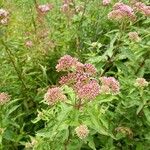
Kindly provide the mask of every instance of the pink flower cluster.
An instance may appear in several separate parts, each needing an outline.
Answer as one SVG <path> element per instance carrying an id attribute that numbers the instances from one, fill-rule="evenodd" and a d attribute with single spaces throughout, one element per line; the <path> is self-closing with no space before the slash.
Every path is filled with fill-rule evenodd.
<path id="1" fill-rule="evenodd" d="M 33 46 L 33 42 L 31 40 L 27 40 L 25 43 L 25 46 L 29 48 Z"/>
<path id="2" fill-rule="evenodd" d="M 77 90 L 77 94 L 80 99 L 85 100 L 91 100 L 97 96 L 98 94 L 99 96 L 100 91 L 100 87 L 96 80 L 92 80 L 90 81 L 86 84 L 84 85 L 83 83 L 82 87 L 80 83 L 78 86 L 78 83 L 76 88 Z"/>
<path id="3" fill-rule="evenodd" d="M 102 2 L 104 6 L 106 6 L 110 4 L 111 2 L 111 0 L 103 0 L 103 2 Z"/>
<path id="4" fill-rule="evenodd" d="M 1 94 L 0 92 L 0 105 L 2 105 L 6 103 L 10 100 L 10 96 L 6 93 L 2 92 Z"/>
<path id="5" fill-rule="evenodd" d="M 96 74 L 96 70 L 97 71 L 95 67 L 91 64 L 84 64 L 83 68 L 87 74 L 92 75 Z"/>
<path id="6" fill-rule="evenodd" d="M 77 60 L 79 59 L 74 58 L 69 55 L 66 55 L 62 57 L 58 60 L 58 64 L 56 65 L 56 69 L 58 72 L 61 71 L 68 71 L 66 72 L 71 71 L 75 72 L 73 71 L 80 73 L 78 72 L 83 73 L 84 73 L 84 72 L 88 74 L 92 75 L 96 73 L 96 68 L 91 64 L 82 64 L 82 63 Z"/>
<path id="7" fill-rule="evenodd" d="M 66 98 L 65 94 L 64 96 L 62 89 L 61 91 L 61 88 L 57 87 L 53 88 L 49 88 L 47 92 L 44 96 L 44 100 L 50 105 L 53 105 L 59 101 L 64 101 Z"/>
<path id="8" fill-rule="evenodd" d="M 38 5 L 38 10 L 42 13 L 44 14 L 50 11 L 53 7 L 53 5 L 51 4 L 45 4 L 43 5 Z"/>
<path id="9" fill-rule="evenodd" d="M 141 2 L 137 2 L 136 4 L 135 2 L 135 6 L 136 10 L 140 12 L 146 16 L 150 16 L 150 6 L 148 6 Z"/>
<path id="10" fill-rule="evenodd" d="M 143 78 L 137 78 L 135 84 L 135 86 L 141 87 L 145 87 L 148 86 L 148 82 Z"/>
<path id="11" fill-rule="evenodd" d="M 72 57 L 68 55 L 64 55 L 58 62 L 58 64 L 56 67 L 57 71 L 66 71 L 69 73 L 66 75 L 61 77 L 60 81 L 58 82 L 62 85 L 65 84 L 71 86 L 76 92 L 78 96 L 78 98 L 82 99 L 86 99 L 90 100 L 95 98 L 99 93 L 100 91 L 100 87 L 96 80 L 91 79 L 96 73 L 96 68 L 91 64 L 83 64 L 77 60 L 78 59 Z"/>
<path id="12" fill-rule="evenodd" d="M 137 32 L 129 32 L 128 35 L 130 40 L 136 42 L 137 42 L 141 41 L 141 39 L 138 34 Z"/>
<path id="13" fill-rule="evenodd" d="M 78 65 L 78 60 L 77 59 L 70 56 L 70 55 L 66 55 L 62 57 L 58 60 L 58 63 L 56 67 L 56 69 L 58 72 L 61 71 L 66 71 L 74 69 L 76 69 Z"/>
<path id="14" fill-rule="evenodd" d="M 69 1 L 64 1 L 62 6 L 61 7 L 61 11 L 64 13 L 68 13 L 70 10 L 69 2 L 70 3 Z"/>
<path id="15" fill-rule="evenodd" d="M 81 126 L 76 127 L 75 131 L 77 135 L 80 139 L 83 139 L 87 137 L 89 133 L 88 127 L 87 126 L 83 124 L 84 125 L 79 125 Z"/>
<path id="16" fill-rule="evenodd" d="M 81 5 L 77 5 L 75 8 L 71 6 L 73 5 L 72 0 L 64 0 L 63 3 L 63 5 L 62 5 L 60 10 L 62 10 L 60 11 L 69 16 L 73 16 L 72 15 L 76 13 L 74 12 L 78 13 L 84 10 L 82 9 L 85 8 Z"/>
<path id="17" fill-rule="evenodd" d="M 129 6 L 123 3 L 119 2 L 115 4 L 113 8 L 113 12 L 112 10 L 108 15 L 108 18 L 112 20 L 117 20 L 118 21 L 124 19 L 129 19 L 134 21 L 136 18 L 136 17 L 132 8 Z"/>
<path id="18" fill-rule="evenodd" d="M 62 85 L 70 85 L 74 84 L 74 83 L 76 80 L 76 74 L 74 73 L 69 73 L 66 75 L 61 77 L 59 83 Z"/>
<path id="19" fill-rule="evenodd" d="M 60 11 L 67 15 L 72 15 L 74 11 L 70 6 L 71 4 L 71 0 L 64 0 L 63 3 L 63 5 L 62 5 L 60 10 L 62 10 Z"/>
<path id="20" fill-rule="evenodd" d="M 67 74 L 61 77 L 59 82 L 61 86 L 63 85 L 67 85 L 72 88 L 75 92 L 77 96 L 77 100 L 79 100 L 79 103 L 77 103 L 76 107 L 79 108 L 84 104 L 84 101 L 90 101 L 96 98 L 101 92 L 107 94 L 107 93 L 112 94 L 118 94 L 120 89 L 120 86 L 118 81 L 113 77 L 101 77 L 100 80 L 102 85 L 100 86 L 99 81 L 96 80 L 95 77 L 97 71 L 95 67 L 91 64 L 86 63 L 84 64 L 78 61 L 78 59 L 70 56 L 71 55 L 65 55 L 58 60 L 58 64 L 56 65 L 56 69 L 58 72 L 61 71 L 65 71 L 66 73 Z M 54 88 L 52 88 L 48 89 L 48 90 L 44 97 L 45 101 L 50 105 L 52 105 L 59 101 L 64 101 L 66 98 L 61 89 L 62 88 L 56 87 Z"/>
<path id="21" fill-rule="evenodd" d="M 110 93 L 114 94 L 118 94 L 120 90 L 120 85 L 118 81 L 113 77 L 101 77 L 100 80 L 102 84 L 101 88 L 101 92 L 103 93 L 110 94 Z"/>
<path id="22" fill-rule="evenodd" d="M 9 12 L 3 9 L 0 9 L 0 24 L 6 25 L 8 22 L 8 18 Z"/>

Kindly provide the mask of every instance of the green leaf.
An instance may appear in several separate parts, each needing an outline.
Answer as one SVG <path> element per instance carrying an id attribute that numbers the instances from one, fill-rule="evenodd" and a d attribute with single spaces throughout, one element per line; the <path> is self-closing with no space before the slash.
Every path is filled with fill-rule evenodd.
<path id="1" fill-rule="evenodd" d="M 6 116 L 7 117 L 17 109 L 19 108 L 21 104 L 14 106 L 10 109 L 7 111 Z"/>
<path id="2" fill-rule="evenodd" d="M 96 150 L 95 144 L 92 136 L 89 136 L 87 139 L 89 147 L 93 150 Z"/>
<path id="3" fill-rule="evenodd" d="M 14 104 L 22 99 L 14 99 L 12 100 L 11 100 L 7 103 L 6 108 L 11 107 L 13 107 L 10 105 L 16 105 Z"/>
<path id="4" fill-rule="evenodd" d="M 115 63 L 115 67 L 116 66 L 118 70 L 120 70 L 126 75 L 130 74 L 129 73 L 128 70 L 128 67 L 120 61 L 116 61 Z"/>
<path id="5" fill-rule="evenodd" d="M 69 100 L 73 101 L 74 102 L 75 102 L 76 96 L 74 91 L 70 86 L 69 88 L 66 84 L 64 87 L 63 85 L 63 89 L 66 94 L 68 94 Z"/>
<path id="6" fill-rule="evenodd" d="M 105 135 L 109 136 L 109 134 L 106 128 L 104 128 L 100 122 L 99 117 L 98 119 L 98 115 L 100 114 L 94 113 L 90 110 L 88 110 L 89 116 L 90 114 L 89 122 L 91 122 L 91 127 L 97 131 L 99 133 L 103 135 Z"/>
<path id="7" fill-rule="evenodd" d="M 113 54 L 114 44 L 116 41 L 118 37 L 119 33 L 116 33 L 115 35 L 111 40 L 109 48 L 107 50 L 104 55 L 106 56 L 107 54 L 110 58 Z"/>
<path id="8" fill-rule="evenodd" d="M 96 98 L 96 99 L 99 103 L 100 104 L 113 101 L 113 100 L 117 100 L 118 98 L 116 96 L 108 95 L 101 95 Z"/>
<path id="9" fill-rule="evenodd" d="M 143 110 L 144 105 L 145 104 L 141 103 L 138 108 L 136 112 L 137 116 L 139 113 L 140 111 L 141 113 L 142 108 Z"/>
<path id="10" fill-rule="evenodd" d="M 16 139 L 16 135 L 12 130 L 8 129 L 6 129 L 3 135 L 4 138 L 10 141 L 12 141 L 16 142 L 15 139 Z"/>
<path id="11" fill-rule="evenodd" d="M 150 109 L 146 108 L 143 109 L 145 110 L 143 110 L 146 118 L 149 124 L 150 124 Z"/>

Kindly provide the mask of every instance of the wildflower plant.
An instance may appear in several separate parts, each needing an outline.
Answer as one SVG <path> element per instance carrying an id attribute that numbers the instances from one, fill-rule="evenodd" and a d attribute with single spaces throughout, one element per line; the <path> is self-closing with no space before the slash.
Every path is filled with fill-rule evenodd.
<path id="1" fill-rule="evenodd" d="M 0 78 L 0 150 L 32 149 L 35 150 L 101 150 L 148 150 L 150 146 L 150 83 L 150 67 L 149 16 L 149 0 L 142 1 L 130 0 L 121 1 L 113 0 L 54 0 L 48 1 L 40 0 L 20 0 L 8 1 L 4 0 L 0 2 L 0 61 L 1 65 Z"/>
<path id="2" fill-rule="evenodd" d="M 51 150 L 54 147 L 56 149 L 80 149 L 86 143 L 91 149 L 97 149 L 93 137 L 97 135 L 102 135 L 112 139 L 116 140 L 121 138 L 119 134 L 126 137 L 132 138 L 134 133 L 133 132 L 128 125 L 124 126 L 118 125 L 114 123 L 109 124 L 109 120 L 116 120 L 110 115 L 111 107 L 110 103 L 117 103 L 121 104 L 122 94 L 122 88 L 121 84 L 118 80 L 113 77 L 109 77 L 103 76 L 98 78 L 97 70 L 92 64 L 82 63 L 76 58 L 72 57 L 69 55 L 65 55 L 59 59 L 56 68 L 58 72 L 63 71 L 66 76 L 62 76 L 59 82 L 60 87 L 55 87 L 49 88 L 44 97 L 48 104 L 49 105 L 46 110 L 41 110 L 37 118 L 33 122 L 35 123 L 41 120 L 47 121 L 46 128 L 38 132 L 35 138 L 40 139 L 39 146 L 37 144 L 37 149 L 41 147 L 43 142 L 48 140 L 48 144 Z M 141 87 L 148 86 L 148 82 L 141 78 L 135 79 L 135 87 L 132 84 L 132 89 L 137 87 L 137 86 Z M 145 105 L 145 101 L 141 108 L 141 103 L 136 113 L 139 114 Z M 118 105 L 115 111 L 117 112 L 122 109 L 120 105 Z M 58 139 L 62 139 L 61 141 Z M 115 134 L 114 129 L 116 132 Z"/>

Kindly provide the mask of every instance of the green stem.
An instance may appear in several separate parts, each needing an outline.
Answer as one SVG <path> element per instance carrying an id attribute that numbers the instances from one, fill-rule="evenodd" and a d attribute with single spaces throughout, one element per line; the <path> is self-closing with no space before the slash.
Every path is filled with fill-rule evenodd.
<path id="1" fill-rule="evenodd" d="M 2 41 L 3 46 L 4 45 L 6 52 L 7 53 L 10 60 L 12 64 L 12 65 L 14 68 L 17 74 L 18 78 L 22 84 L 22 86 L 23 86 L 26 91 L 27 89 L 27 88 L 24 82 L 21 74 L 20 71 L 19 72 L 16 66 L 13 58 L 12 55 L 11 51 L 7 46 L 3 40 Z"/>
<path id="2" fill-rule="evenodd" d="M 71 127 L 69 125 L 68 129 L 68 133 L 69 132 L 67 140 L 64 142 L 64 150 L 65 150 L 69 149 L 67 148 L 71 138 Z"/>
<path id="3" fill-rule="evenodd" d="M 84 17 L 86 10 L 87 4 L 88 4 L 90 0 L 87 0 L 86 2 L 85 0 L 83 12 L 82 13 L 81 18 L 77 27 L 77 31 L 80 31 L 81 26 L 83 22 Z M 80 39 L 78 35 L 76 38 L 76 43 L 77 51 L 79 51 Z"/>
<path id="4" fill-rule="evenodd" d="M 145 58 L 140 64 L 138 68 L 135 73 L 135 75 L 139 75 L 138 74 L 141 69 L 145 64 Z"/>
<path id="5" fill-rule="evenodd" d="M 81 18 L 79 22 L 79 24 L 77 30 L 79 30 L 81 25 L 82 25 L 82 24 L 86 10 L 87 4 L 88 4 L 90 0 L 87 0 L 86 2 L 85 0 L 83 12 L 81 16 Z"/>
<path id="6" fill-rule="evenodd" d="M 18 78 L 20 81 L 24 90 L 22 91 L 26 90 L 24 91 L 28 91 L 28 89 L 25 83 L 19 70 L 18 70 L 16 65 L 14 61 L 13 55 L 11 51 L 2 39 L 2 43 L 5 48 L 6 52 L 7 53 L 10 60 L 15 71 L 16 71 Z M 25 99 L 23 102 L 24 107 L 26 108 L 27 112 L 29 112 L 28 105 Z M 28 97 L 27 94 L 26 97 Z"/>

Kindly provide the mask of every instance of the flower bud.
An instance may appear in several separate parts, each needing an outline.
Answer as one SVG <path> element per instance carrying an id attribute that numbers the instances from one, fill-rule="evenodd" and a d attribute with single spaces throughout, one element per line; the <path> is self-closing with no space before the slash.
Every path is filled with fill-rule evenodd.
<path id="1" fill-rule="evenodd" d="M 129 32 L 128 35 L 130 40 L 136 42 L 137 42 L 141 41 L 141 39 L 138 34 L 137 32 Z"/>
<path id="2" fill-rule="evenodd" d="M 82 125 L 78 126 L 75 130 L 75 131 L 77 135 L 80 139 L 83 139 L 87 137 L 89 133 L 88 127 L 85 125 Z"/>
<path id="3" fill-rule="evenodd" d="M 6 103 L 10 100 L 10 96 L 6 93 L 2 92 L 1 94 L 0 92 L 0 105 L 2 105 Z"/>
<path id="4" fill-rule="evenodd" d="M 67 98 L 66 97 L 63 93 L 61 89 L 62 88 L 56 87 L 54 88 L 49 88 L 47 92 L 44 96 L 44 100 L 50 105 L 53 105 L 59 101 L 63 101 Z"/>
<path id="5" fill-rule="evenodd" d="M 137 78 L 135 84 L 135 86 L 141 87 L 145 87 L 148 86 L 148 82 L 143 78 Z"/>
<path id="6" fill-rule="evenodd" d="M 111 0 L 103 0 L 103 2 L 102 2 L 104 6 L 106 6 L 110 4 L 111 2 Z"/>

